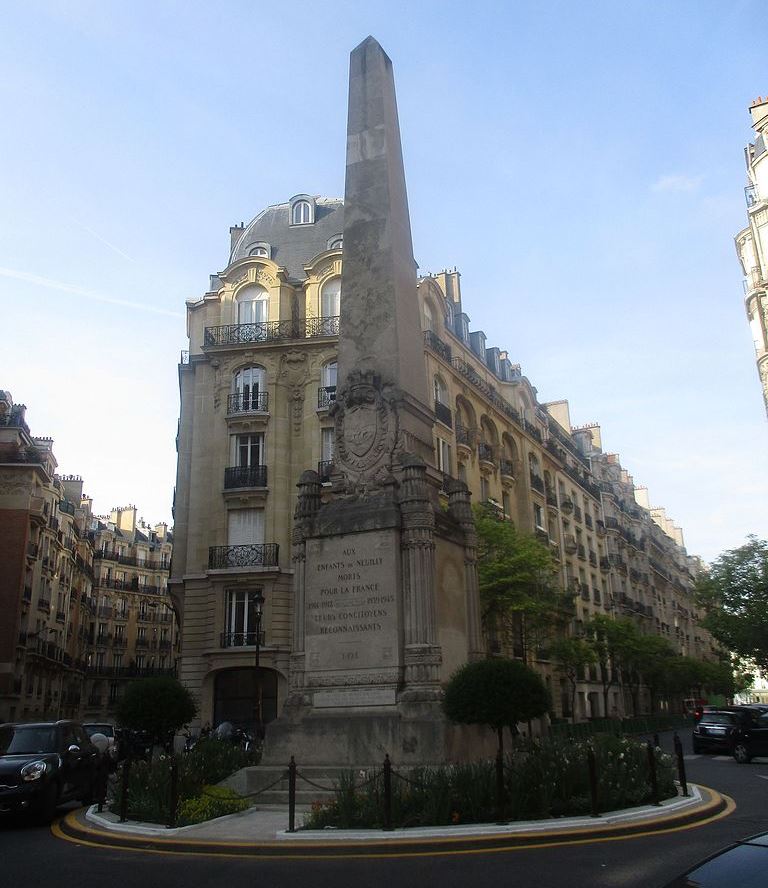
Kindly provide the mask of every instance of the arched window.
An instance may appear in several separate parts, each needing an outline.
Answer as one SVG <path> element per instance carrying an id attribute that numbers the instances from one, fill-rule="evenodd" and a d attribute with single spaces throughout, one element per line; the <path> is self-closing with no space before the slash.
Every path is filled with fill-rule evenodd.
<path id="1" fill-rule="evenodd" d="M 343 238 L 339 237 L 331 240 L 328 246 L 328 250 L 338 250 L 343 248 Z"/>
<path id="2" fill-rule="evenodd" d="M 444 381 L 440 376 L 436 375 L 434 378 L 434 397 L 436 404 L 448 405 L 448 393 L 446 385 Z"/>
<path id="3" fill-rule="evenodd" d="M 236 298 L 237 312 L 237 321 L 238 325 L 262 323 L 268 321 L 268 293 L 262 286 L 252 285 L 241 289 Z"/>
<path id="4" fill-rule="evenodd" d="M 321 317 L 326 318 L 338 317 L 340 313 L 341 277 L 334 277 L 324 283 L 321 290 L 320 307 Z"/>
<path id="5" fill-rule="evenodd" d="M 446 325 L 453 333 L 454 329 L 454 314 L 453 305 L 451 300 L 446 300 Z"/>
<path id="6" fill-rule="evenodd" d="M 292 211 L 292 217 L 291 221 L 293 225 L 300 224 L 308 224 L 312 222 L 312 214 L 310 202 L 304 200 L 300 200 L 293 204 Z"/>
<path id="7" fill-rule="evenodd" d="M 252 248 L 249 252 L 249 256 L 258 257 L 269 258 L 269 251 L 267 247 L 263 246 L 257 246 Z"/>
<path id="8" fill-rule="evenodd" d="M 268 407 L 266 384 L 266 373 L 263 367 L 256 365 L 243 368 L 235 373 L 233 379 L 233 392 L 230 397 L 229 412 L 254 412 L 266 411 Z"/>
<path id="9" fill-rule="evenodd" d="M 431 303 L 428 301 L 424 301 L 424 329 L 428 331 L 434 332 L 434 317 Z"/>

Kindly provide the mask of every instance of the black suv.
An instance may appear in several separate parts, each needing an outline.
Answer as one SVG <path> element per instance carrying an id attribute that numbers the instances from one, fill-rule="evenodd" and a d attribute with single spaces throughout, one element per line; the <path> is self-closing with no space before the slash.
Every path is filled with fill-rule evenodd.
<path id="1" fill-rule="evenodd" d="M 69 721 L 24 724 L 12 723 L 0 724 L 0 813 L 7 813 L 14 810 L 31 812 L 37 819 L 48 822 L 52 818 L 59 803 L 79 799 L 84 805 L 90 802 L 98 786 L 101 764 L 99 752 L 91 743 L 82 725 Z"/>

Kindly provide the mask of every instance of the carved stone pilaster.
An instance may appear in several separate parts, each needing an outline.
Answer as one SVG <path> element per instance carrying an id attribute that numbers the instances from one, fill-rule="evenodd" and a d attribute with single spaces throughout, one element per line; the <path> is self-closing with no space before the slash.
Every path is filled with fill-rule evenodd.
<path id="1" fill-rule="evenodd" d="M 305 395 L 305 388 L 308 376 L 307 367 L 307 355 L 302 352 L 293 351 L 282 354 L 279 375 L 281 381 L 286 385 L 291 405 L 291 415 L 294 434 L 299 434 L 301 430 Z"/>
<path id="2" fill-rule="evenodd" d="M 310 470 L 303 472 L 297 485 L 299 491 L 294 516 L 291 559 L 294 573 L 293 620 L 293 638 L 290 675 L 291 692 L 304 686 L 305 585 L 306 581 L 306 539 L 321 503 L 321 485 L 319 477 L 315 471 Z"/>
<path id="3" fill-rule="evenodd" d="M 402 575 L 403 601 L 404 674 L 405 686 L 401 699 L 434 699 L 439 693 L 439 675 L 442 658 L 440 648 L 437 643 L 437 620 L 435 594 L 435 545 L 434 538 L 435 518 L 429 495 L 426 465 L 418 456 L 403 455 L 403 478 L 400 490 Z"/>
<path id="4" fill-rule="evenodd" d="M 485 656 L 483 649 L 477 565 L 477 535 L 470 500 L 471 495 L 465 483 L 459 480 L 452 480 L 448 485 L 449 513 L 461 526 L 464 536 L 464 562 L 466 605 L 468 656 L 469 661 L 481 659 Z"/>

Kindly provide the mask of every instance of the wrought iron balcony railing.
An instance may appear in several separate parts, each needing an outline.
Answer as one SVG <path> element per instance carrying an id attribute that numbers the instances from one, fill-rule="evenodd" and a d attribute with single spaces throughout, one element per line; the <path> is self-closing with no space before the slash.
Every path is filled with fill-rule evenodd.
<path id="1" fill-rule="evenodd" d="M 424 330 L 424 340 L 426 345 L 449 363 L 452 359 L 452 354 L 450 346 L 444 342 L 431 330 Z"/>
<path id="2" fill-rule="evenodd" d="M 492 446 L 484 442 L 480 442 L 478 445 L 478 456 L 481 461 L 492 463 L 494 462 L 494 451 Z"/>
<path id="3" fill-rule="evenodd" d="M 220 642 L 220 647 L 224 648 L 235 647 L 251 646 L 255 647 L 257 643 L 257 635 L 259 646 L 265 645 L 265 632 L 262 630 L 257 633 L 256 631 L 244 632 L 227 632 L 221 633 Z"/>
<path id="4" fill-rule="evenodd" d="M 502 475 L 514 478 L 514 469 L 513 460 L 501 458 L 499 462 L 500 470 Z"/>
<path id="5" fill-rule="evenodd" d="M 331 475 L 334 465 L 334 460 L 323 460 L 318 463 L 317 471 L 322 483 L 329 483 L 331 480 Z"/>
<path id="6" fill-rule="evenodd" d="M 254 566 L 269 567 L 278 565 L 279 544 L 272 543 L 258 544 L 209 547 L 209 569 L 223 569 Z"/>
<path id="7" fill-rule="evenodd" d="M 267 486 L 267 465 L 255 465 L 257 466 L 237 467 L 229 467 L 225 469 L 224 489 L 243 488 L 261 488 Z"/>
<path id="8" fill-rule="evenodd" d="M 475 433 L 473 429 L 470 429 L 457 423 L 455 431 L 456 439 L 457 444 L 472 447 L 474 443 Z"/>
<path id="9" fill-rule="evenodd" d="M 542 477 L 531 472 L 530 475 L 530 483 L 532 488 L 537 491 L 541 493 L 545 493 L 545 483 Z"/>
<path id="10" fill-rule="evenodd" d="M 269 409 L 269 392 L 250 392 L 248 393 L 237 393 L 228 395 L 227 410 L 228 414 L 247 413 L 266 413 Z"/>
<path id="11" fill-rule="evenodd" d="M 275 321 L 205 327 L 203 345 L 205 347 L 300 339 L 307 338 L 337 336 L 339 332 L 339 316 L 330 316 L 303 320 Z"/>
<path id="12" fill-rule="evenodd" d="M 331 403 L 335 402 L 336 396 L 336 386 L 322 386 L 318 388 L 317 405 L 318 409 L 327 409 Z"/>

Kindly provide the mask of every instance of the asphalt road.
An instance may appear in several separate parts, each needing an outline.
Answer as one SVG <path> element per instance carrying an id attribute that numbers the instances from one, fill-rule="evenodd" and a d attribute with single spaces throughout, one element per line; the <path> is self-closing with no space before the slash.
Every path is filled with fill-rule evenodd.
<path id="1" fill-rule="evenodd" d="M 5 823 L 0 829 L 0 884 L 15 888 L 31 886 L 86 888 L 238 888 L 264 885 L 273 888 L 428 888 L 433 885 L 448 888 L 512 886 L 527 888 L 658 888 L 701 858 L 739 838 L 768 829 L 768 758 L 740 767 L 732 759 L 689 755 L 686 762 L 689 780 L 712 787 L 732 797 L 738 805 L 734 814 L 715 822 L 662 835 L 593 842 L 580 845 L 396 859 L 354 859 L 299 861 L 240 860 L 143 852 L 120 852 L 74 844 L 54 838 L 48 828 Z M 662 747 L 671 749 L 671 735 L 662 735 Z M 689 754 L 689 738 L 683 737 Z"/>

